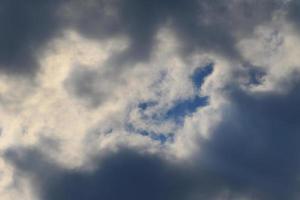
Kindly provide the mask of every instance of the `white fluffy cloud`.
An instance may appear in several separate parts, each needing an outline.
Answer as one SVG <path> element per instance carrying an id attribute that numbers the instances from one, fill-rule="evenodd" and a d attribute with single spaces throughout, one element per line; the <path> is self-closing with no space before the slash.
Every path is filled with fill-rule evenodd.
<path id="1" fill-rule="evenodd" d="M 239 47 L 244 57 L 255 66 L 257 66 L 266 72 L 266 76 L 263 77 L 262 84 L 253 89 L 257 91 L 276 91 L 282 93 L 288 92 L 288 90 L 293 84 L 298 75 L 300 67 L 299 62 L 300 60 L 298 55 L 300 42 L 298 33 L 294 26 L 291 24 L 283 17 L 284 13 L 279 13 L 274 16 L 272 22 L 256 27 L 254 34 L 247 38 L 242 39 L 238 44 Z"/>

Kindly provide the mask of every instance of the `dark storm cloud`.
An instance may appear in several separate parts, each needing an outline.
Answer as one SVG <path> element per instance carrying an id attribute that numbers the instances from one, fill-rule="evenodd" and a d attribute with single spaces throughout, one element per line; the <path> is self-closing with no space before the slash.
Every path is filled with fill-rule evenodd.
<path id="1" fill-rule="evenodd" d="M 281 7 L 278 1 L 269 0 L 259 1 L 246 0 L 242 1 L 178 0 L 113 0 L 109 1 L 105 0 L 74 1 L 58 0 L 35 1 L 1 0 L 0 5 L 0 24 L 1 28 L 0 39 L 0 67 L 2 71 L 16 74 L 33 73 L 38 69 L 37 54 L 41 52 L 46 43 L 58 33 L 67 28 L 76 29 L 87 37 L 101 39 L 112 37 L 118 35 L 127 35 L 130 40 L 130 48 L 120 55 L 116 55 L 113 59 L 122 63 L 129 61 L 142 61 L 149 58 L 154 44 L 155 36 L 159 29 L 168 24 L 179 38 L 184 54 L 196 49 L 202 50 L 206 52 L 216 52 L 234 58 L 241 58 L 235 46 L 236 40 L 243 34 L 251 33 L 256 25 L 271 19 L 273 12 Z"/>
<path id="2" fill-rule="evenodd" d="M 204 144 L 204 156 L 210 164 L 211 168 L 216 168 L 217 171 L 221 171 L 237 185 L 253 188 L 259 188 L 264 194 L 264 199 L 272 200 L 289 199 L 299 199 L 296 195 L 300 187 L 299 180 L 300 148 L 299 144 L 300 140 L 300 123 L 300 110 L 299 108 L 300 94 L 299 82 L 288 95 L 263 94 L 256 96 L 251 96 L 239 91 L 234 91 L 232 97 L 233 105 L 223 117 L 223 121 L 217 128 L 213 136 L 208 142 Z"/>
<path id="3" fill-rule="evenodd" d="M 216 52 L 232 58 L 240 58 L 239 53 L 235 47 L 235 43 L 239 36 L 251 33 L 255 26 L 270 20 L 274 11 L 278 10 L 281 6 L 280 1 L 266 0 L 262 1 L 242 0 L 244 1 L 198 0 L 154 0 L 150 1 L 144 0 L 115 0 L 111 1 L 91 1 L 93 6 L 85 6 L 81 3 L 70 6 L 73 10 L 77 10 L 72 24 L 80 31 L 88 37 L 99 38 L 109 37 L 113 35 L 122 34 L 129 36 L 130 40 L 130 48 L 122 56 L 122 61 L 130 59 L 137 61 L 147 59 L 151 53 L 157 31 L 162 27 L 169 25 L 179 38 L 184 54 L 196 49 L 208 52 Z M 110 10 L 115 14 L 108 14 L 104 11 Z"/>
<path id="4" fill-rule="evenodd" d="M 0 0 L 0 29 L 1 27 L 0 36 L 0 71 L 16 75 L 23 74 L 32 74 L 38 69 L 37 57 L 36 59 L 37 53 L 40 53 L 42 47 L 57 31 L 60 23 L 57 17 L 57 10 L 62 1 L 60 0 L 48 0 L 44 1 L 30 0 L 26 1 L 14 0 Z"/>
<path id="5" fill-rule="evenodd" d="M 290 1 L 287 7 L 288 7 L 288 14 L 287 14 L 290 21 L 294 23 L 298 29 L 299 31 L 300 29 L 300 15 L 299 11 L 300 7 L 300 2 L 297 0 L 294 0 Z"/>
<path id="6" fill-rule="evenodd" d="M 200 166 L 191 166 L 180 164 L 171 164 L 156 156 L 147 154 L 140 154 L 128 149 L 121 149 L 118 153 L 114 153 L 107 155 L 99 161 L 98 166 L 94 171 L 65 170 L 55 165 L 37 150 L 21 149 L 11 149 L 6 154 L 6 159 L 12 163 L 17 167 L 18 174 L 17 178 L 24 176 L 30 176 L 33 186 L 36 190 L 36 194 L 43 200 L 60 200 L 105 199 L 118 200 L 122 199 L 127 200 L 138 200 L 142 199 L 147 200 L 188 200 L 209 199 L 213 200 L 221 195 L 224 198 L 237 197 L 242 194 L 241 191 L 234 191 L 227 193 L 230 189 L 221 178 L 221 177 Z"/>

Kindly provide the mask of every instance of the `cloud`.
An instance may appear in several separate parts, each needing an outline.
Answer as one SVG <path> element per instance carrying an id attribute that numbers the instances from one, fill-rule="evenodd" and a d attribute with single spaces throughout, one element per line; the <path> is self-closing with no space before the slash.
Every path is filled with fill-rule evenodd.
<path id="1" fill-rule="evenodd" d="M 289 17 L 290 21 L 294 23 L 295 24 L 298 29 L 299 27 L 299 22 L 300 16 L 298 12 L 296 11 L 298 10 L 300 5 L 298 1 L 291 0 L 293 1 L 287 1 L 288 6 L 288 10 L 287 15 Z"/>
<path id="2" fill-rule="evenodd" d="M 280 9 L 283 3 L 280 1 L 272 1 L 266 0 L 259 3 L 256 1 L 239 1 L 233 0 L 229 2 L 217 1 L 205 1 L 189 0 L 188 2 L 183 0 L 169 1 L 145 1 L 129 0 L 121 1 L 115 0 L 113 1 L 90 1 L 87 5 L 77 4 L 70 4 L 69 9 L 74 11 L 70 16 L 80 20 L 74 22 L 79 31 L 89 37 L 98 38 L 109 37 L 110 35 L 125 34 L 130 38 L 130 46 L 125 53 L 125 58 L 132 60 L 141 60 L 148 59 L 152 52 L 156 33 L 164 26 L 170 26 L 180 40 L 184 53 L 195 50 L 215 52 L 237 59 L 241 59 L 238 50 L 234 47 L 239 37 L 252 32 L 254 27 L 271 19 L 275 11 Z"/>
<path id="3" fill-rule="evenodd" d="M 29 176 L 40 198 L 47 200 L 80 199 L 86 198 L 95 199 L 103 198 L 108 199 L 179 199 L 188 199 L 192 200 L 202 198 L 209 199 L 228 198 L 229 196 L 237 198 L 242 197 L 239 191 L 232 190 L 229 185 L 224 184 L 226 181 L 216 174 L 211 173 L 209 169 L 203 168 L 203 166 L 185 165 L 182 163 L 168 162 L 156 155 L 144 154 L 125 148 L 116 153 L 107 154 L 97 162 L 95 168 L 91 171 L 82 170 L 80 169 L 66 170 L 54 165 L 40 153 L 33 149 L 11 149 L 6 154 L 6 159 L 13 163 L 22 176 Z M 32 165 L 32 163 L 40 163 L 37 165 Z M 47 173 L 44 172 L 47 168 Z"/>
<path id="4" fill-rule="evenodd" d="M 299 86 L 295 86 L 287 96 L 272 93 L 262 94 L 256 96 L 252 96 L 244 92 L 234 89 L 231 95 L 232 106 L 223 115 L 223 120 L 216 128 L 210 139 L 206 142 L 201 143 L 204 157 L 210 164 L 210 168 L 214 168 L 229 177 L 234 184 L 244 187 L 254 188 L 259 190 L 266 195 L 263 199 L 297 199 L 299 184 L 299 158 L 298 149 L 299 137 L 297 133 L 299 129 L 298 125 L 298 121 L 300 113 L 296 106 L 299 99 Z"/>
<path id="5" fill-rule="evenodd" d="M 0 24 L 3 28 L 0 36 L 0 195 L 4 200 L 25 199 L 49 200 L 72 199 L 163 199 L 194 200 L 202 199 L 215 200 L 222 199 L 293 200 L 299 198 L 299 171 L 298 136 L 299 112 L 297 104 L 299 100 L 299 33 L 297 9 L 297 1 L 271 0 L 256 1 L 248 0 L 213 1 L 203 0 L 152 0 L 112 0 L 62 1 L 56 0 L 42 3 L 7 1 L 0 2 Z"/>
<path id="6" fill-rule="evenodd" d="M 101 39 L 124 35 L 128 36 L 130 43 L 129 48 L 116 58 L 119 62 L 142 61 L 150 58 L 155 44 L 155 36 L 162 27 L 169 25 L 180 39 L 184 54 L 191 50 L 198 50 L 216 52 L 238 59 L 242 59 L 235 45 L 240 36 L 251 33 L 256 26 L 271 19 L 274 12 L 280 9 L 285 4 L 278 0 L 274 1 L 266 0 L 260 3 L 253 1 L 241 1 L 231 0 L 228 4 L 221 1 L 191 0 L 187 2 L 182 0 L 170 1 L 146 1 L 128 0 L 122 1 L 118 0 L 108 1 L 104 0 L 74 1 L 64 1 L 57 0 L 40 3 L 7 1 L 1 1 L 2 8 L 0 25 L 4 28 L 1 34 L 1 53 L 0 61 L 2 71 L 12 74 L 33 74 L 40 68 L 39 56 L 45 49 L 48 42 L 66 29 L 75 29 L 89 38 Z M 291 5 L 291 18 L 295 18 L 292 9 Z"/>
<path id="7" fill-rule="evenodd" d="M 58 9 L 62 2 L 58 0 L 41 2 L 28 1 L 24 2 L 4 0 L 0 3 L 1 8 L 0 13 L 0 24 L 1 28 L 0 41 L 0 68 L 2 72 L 16 75 L 25 74 L 34 74 L 39 66 L 38 59 L 41 50 L 43 50 L 43 45 L 55 36 L 60 28 L 61 22 L 58 17 Z"/>

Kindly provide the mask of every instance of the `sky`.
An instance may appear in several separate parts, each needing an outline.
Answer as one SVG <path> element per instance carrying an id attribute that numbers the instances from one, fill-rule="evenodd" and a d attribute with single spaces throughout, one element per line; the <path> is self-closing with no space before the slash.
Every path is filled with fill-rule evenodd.
<path id="1" fill-rule="evenodd" d="M 300 200 L 300 0 L 44 0 L 0 0 L 0 200 L 217 200 Z"/>

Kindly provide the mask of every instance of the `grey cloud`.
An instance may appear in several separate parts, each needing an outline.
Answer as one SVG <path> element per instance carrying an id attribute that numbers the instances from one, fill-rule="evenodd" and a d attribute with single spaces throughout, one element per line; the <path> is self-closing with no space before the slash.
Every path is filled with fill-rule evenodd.
<path id="1" fill-rule="evenodd" d="M 33 74 L 38 69 L 37 56 L 47 42 L 61 31 L 67 28 L 72 28 L 76 29 L 87 37 L 100 39 L 112 37 L 118 35 L 128 35 L 130 40 L 130 48 L 113 60 L 119 59 L 123 62 L 131 61 L 135 62 L 148 59 L 152 52 L 156 33 L 162 27 L 169 24 L 180 40 L 182 48 L 184 54 L 196 49 L 217 52 L 233 58 L 241 58 L 235 46 L 236 39 L 241 35 L 251 33 L 255 26 L 270 19 L 274 11 L 280 8 L 280 0 L 249 1 L 251 0 L 238 1 L 232 0 L 228 2 L 217 0 L 213 1 L 203 0 L 166 0 L 162 1 L 156 0 L 151 1 L 143 0 L 111 0 L 68 1 L 58 0 L 38 2 L 32 0 L 28 1 L 4 0 L 0 4 L 0 25 L 2 29 L 0 36 L 0 64 L 2 71 L 14 74 Z M 291 16 L 297 16 L 296 12 L 291 11 Z"/>
<path id="2" fill-rule="evenodd" d="M 101 82 L 97 79 L 100 79 L 95 70 L 91 70 L 79 68 L 75 68 L 71 73 L 69 77 L 65 80 L 65 87 L 69 93 L 84 101 L 89 106 L 96 106 L 103 102 L 107 95 L 104 91 L 101 91 Z"/>
<path id="3" fill-rule="evenodd" d="M 215 174 L 211 174 L 210 170 L 197 166 L 189 166 L 181 164 L 173 165 L 156 156 L 147 154 L 140 154 L 135 151 L 127 149 L 122 149 L 117 153 L 113 153 L 105 156 L 99 161 L 98 166 L 94 171 L 66 170 L 61 168 L 45 158 L 38 150 L 28 149 L 11 149 L 6 154 L 6 159 L 15 165 L 21 174 L 30 174 L 32 178 L 33 187 L 37 189 L 37 193 L 42 200 L 65 200 L 70 199 L 74 200 L 85 199 L 109 199 L 113 200 L 126 199 L 136 200 L 140 199 L 151 200 L 155 199 L 160 200 L 179 200 L 214 199 L 228 189 L 223 180 Z M 240 192 L 232 192 L 231 196 L 238 196 Z"/>
<path id="4" fill-rule="evenodd" d="M 100 72 L 99 69 L 88 69 L 83 66 L 79 66 L 74 68 L 70 74 L 64 82 L 65 89 L 72 95 L 73 95 L 80 100 L 89 107 L 96 107 L 113 96 L 112 93 L 112 89 L 116 89 L 116 88 L 120 83 L 122 79 L 118 76 L 118 72 L 114 70 L 104 70 Z"/>
<path id="5" fill-rule="evenodd" d="M 288 4 L 288 10 L 287 14 L 289 19 L 290 19 L 290 21 L 294 23 L 299 30 L 300 26 L 300 15 L 299 11 L 300 7 L 300 2 L 296 0 L 291 0 Z"/>
<path id="6" fill-rule="evenodd" d="M 294 87 L 288 95 L 268 94 L 263 94 L 256 96 L 251 96 L 239 90 L 234 89 L 232 92 L 232 107 L 227 110 L 223 117 L 223 121 L 217 128 L 215 132 L 208 142 L 204 143 L 204 150 L 202 162 L 209 163 L 210 168 L 220 171 L 233 181 L 232 182 L 240 187 L 258 188 L 264 195 L 263 199 L 274 200 L 287 199 L 291 200 L 300 198 L 297 195 L 300 187 L 299 180 L 299 166 L 300 162 L 299 147 L 300 137 L 299 132 L 300 128 L 299 124 L 300 116 L 299 102 L 300 98 L 299 83 L 295 83 Z"/>
<path id="7" fill-rule="evenodd" d="M 47 41 L 55 35 L 60 26 L 60 21 L 58 17 L 58 9 L 62 2 L 61 0 L 53 0 L 39 1 L 31 0 L 27 1 L 9 0 L 1 0 L 0 5 L 0 25 L 1 29 L 0 36 L 0 70 L 3 72 L 16 75 L 27 74 L 34 74 L 38 68 L 38 65 L 36 56 L 40 52 Z"/>
<path id="8" fill-rule="evenodd" d="M 154 42 L 156 33 L 160 28 L 169 24 L 175 33 L 180 39 L 184 54 L 196 49 L 211 52 L 216 52 L 234 58 L 241 58 L 235 46 L 236 39 L 243 34 L 250 34 L 256 26 L 271 19 L 273 12 L 281 8 L 280 1 L 265 0 L 263 1 L 252 1 L 248 0 L 240 1 L 223 1 L 217 0 L 213 1 L 205 0 L 166 0 L 162 1 L 156 0 L 151 1 L 143 0 L 115 0 L 113 1 L 91 1 L 93 6 L 85 6 L 75 15 L 77 20 L 73 20 L 74 25 L 87 37 L 98 38 L 108 37 L 112 35 L 125 34 L 129 36 L 130 40 L 130 48 L 123 54 L 123 59 L 139 61 L 149 58 Z M 115 11 L 113 15 L 105 14 L 105 8 Z M 72 8 L 76 10 L 76 5 Z"/>

